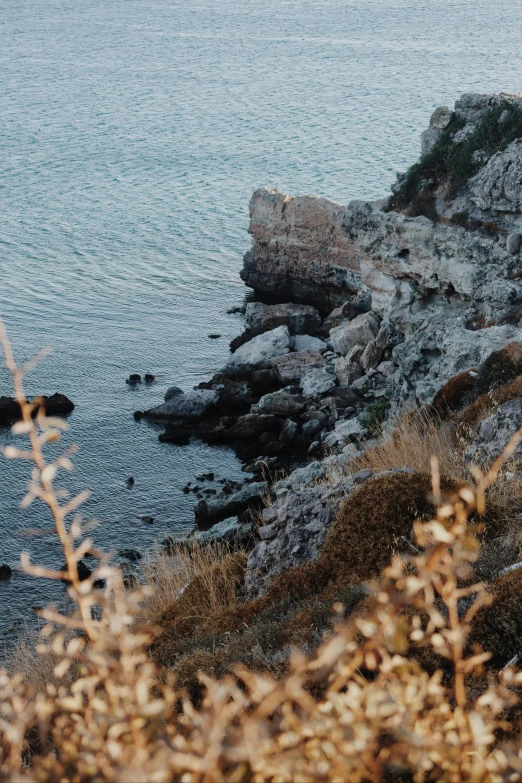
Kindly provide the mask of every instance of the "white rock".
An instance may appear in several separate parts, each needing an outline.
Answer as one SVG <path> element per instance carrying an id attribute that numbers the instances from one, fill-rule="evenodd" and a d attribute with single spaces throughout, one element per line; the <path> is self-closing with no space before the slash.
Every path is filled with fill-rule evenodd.
<path id="1" fill-rule="evenodd" d="M 362 368 L 357 362 L 351 361 L 349 357 L 341 357 L 335 360 L 334 365 L 335 373 L 337 376 L 341 386 L 350 386 L 353 382 L 364 374 Z"/>
<path id="2" fill-rule="evenodd" d="M 336 386 L 336 379 L 330 369 L 326 367 L 324 368 L 316 368 L 308 371 L 301 377 L 301 387 L 303 396 L 308 398 L 328 392 Z"/>
<path id="3" fill-rule="evenodd" d="M 289 384 L 299 384 L 303 375 L 311 369 L 326 366 L 326 361 L 318 351 L 306 351 L 290 353 L 277 357 L 272 361 L 272 365 L 278 378 L 284 383 Z"/>
<path id="4" fill-rule="evenodd" d="M 231 375 L 238 374 L 243 374 L 253 369 L 262 369 L 269 368 L 273 358 L 290 352 L 290 335 L 287 326 L 281 326 L 257 336 L 240 346 L 230 358 L 225 367 L 224 372 Z"/>
<path id="5" fill-rule="evenodd" d="M 365 348 L 368 343 L 377 336 L 379 328 L 378 320 L 374 313 L 370 312 L 358 316 L 352 320 L 342 324 L 330 331 L 330 339 L 335 351 L 345 357 L 355 346 L 361 346 Z"/>
<path id="6" fill-rule="evenodd" d="M 311 351 L 316 351 L 323 353 L 327 350 L 327 346 L 324 341 L 310 335 L 296 335 L 294 339 L 294 348 L 296 352 Z"/>

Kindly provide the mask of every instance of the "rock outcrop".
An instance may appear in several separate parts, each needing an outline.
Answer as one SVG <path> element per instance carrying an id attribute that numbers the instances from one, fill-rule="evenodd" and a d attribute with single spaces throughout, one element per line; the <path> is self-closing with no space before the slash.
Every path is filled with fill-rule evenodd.
<path id="1" fill-rule="evenodd" d="M 56 393 L 50 396 L 42 396 L 36 397 L 31 401 L 34 405 L 33 416 L 35 416 L 40 408 L 43 408 L 48 416 L 62 416 L 70 414 L 74 409 L 74 403 L 63 394 Z M 19 404 L 14 398 L 6 396 L 0 396 L 0 425 L 4 426 L 12 424 L 21 419 L 21 412 Z"/>
<path id="2" fill-rule="evenodd" d="M 453 375 L 475 366 L 510 340 L 522 341 L 522 259 L 519 254 L 522 244 L 522 132 L 522 98 L 518 96 L 467 94 L 456 102 L 454 111 L 442 106 L 434 112 L 422 142 L 424 157 L 408 174 L 399 176 L 390 199 L 377 202 L 352 201 L 346 207 L 318 196 L 293 197 L 263 187 L 255 192 L 250 203 L 252 248 L 245 256 L 242 278 L 261 295 L 287 297 L 326 309 L 338 308 L 325 321 L 320 334 L 329 338 L 334 351 L 344 357 L 357 345 L 368 349 L 363 359 L 336 364 L 342 384 L 356 382 L 360 366 L 364 374 L 380 364 L 387 344 L 391 349 L 388 391 L 396 405 L 430 402 L 440 387 Z M 438 155 L 448 169 L 447 174 L 424 181 L 422 177 Z M 448 167 L 447 148 L 460 166 L 457 174 Z M 358 312 L 349 309 L 352 301 L 365 303 Z M 393 340 L 377 334 L 381 323 Z"/>

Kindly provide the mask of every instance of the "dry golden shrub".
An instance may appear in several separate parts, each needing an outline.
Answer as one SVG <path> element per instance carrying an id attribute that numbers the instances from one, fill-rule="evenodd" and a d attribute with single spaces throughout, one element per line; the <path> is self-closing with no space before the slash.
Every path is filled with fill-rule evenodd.
<path id="1" fill-rule="evenodd" d="M 1 335 L 24 418 L 13 430 L 30 438 L 29 450 L 7 449 L 7 457 L 23 456 L 34 463 L 27 503 L 35 497 L 49 505 L 67 562 L 66 572 L 52 572 L 23 560 L 22 567 L 28 572 L 51 578 L 70 577 L 69 594 L 77 609 L 67 616 L 48 608 L 37 654 L 53 659 L 53 681 L 40 693 L 25 682 L 24 674 L 0 670 L 0 780 L 43 783 L 198 782 L 262 783 L 399 780 L 483 783 L 521 780 L 522 754 L 518 725 L 505 723 L 518 701 L 516 691 L 522 682 L 513 665 L 484 674 L 491 656 L 470 645 L 470 634 L 491 599 L 482 583 L 471 581 L 479 545 L 468 520 L 473 513 L 484 514 L 486 490 L 501 470 L 501 459 L 473 486 L 459 488 L 448 500 L 442 496 L 437 462 L 432 462 L 432 490 L 435 512 L 431 521 L 414 521 L 414 551 L 397 555 L 372 587 L 374 599 L 345 623 L 342 607 L 335 605 L 338 621 L 335 631 L 312 657 L 294 653 L 284 677 L 237 666 L 233 675 L 217 681 L 201 671 L 202 703 L 196 707 L 150 659 L 151 631 L 135 621 L 150 590 L 124 590 L 121 574 L 102 561 L 92 577 L 80 583 L 75 573 L 78 560 L 93 542 L 83 538 L 81 519 L 72 517 L 82 497 L 63 499 L 53 486 L 58 469 L 70 467 L 65 454 L 49 465 L 42 456 L 44 444 L 59 437 L 60 424 L 47 418 L 24 400 L 20 372 L 15 365 L 5 335 Z M 423 667 L 422 656 L 411 655 L 412 649 L 431 651 L 446 662 L 446 674 Z M 522 431 L 512 439 L 503 458 L 510 456 L 522 436 Z M 93 587 L 98 577 L 107 580 L 104 591 Z M 201 655 L 200 667 L 210 666 L 209 654 Z M 76 670 L 71 682 L 66 675 Z"/>

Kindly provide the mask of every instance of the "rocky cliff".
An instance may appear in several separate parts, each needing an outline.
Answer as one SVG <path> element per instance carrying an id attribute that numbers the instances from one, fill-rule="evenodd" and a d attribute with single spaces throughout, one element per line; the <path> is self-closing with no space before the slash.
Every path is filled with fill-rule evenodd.
<path id="1" fill-rule="evenodd" d="M 522 181 L 522 103 L 519 97 L 464 95 L 452 110 L 437 108 L 423 137 L 420 161 L 398 178 L 389 197 L 379 202 L 352 201 L 346 206 L 315 196 L 293 198 L 265 187 L 255 192 L 250 203 L 253 246 L 246 256 L 242 277 L 256 292 L 258 300 L 244 305 L 245 331 L 231 343 L 231 355 L 220 372 L 191 391 L 169 388 L 163 404 L 137 415 L 164 422 L 166 429 L 159 439 L 180 445 L 195 437 L 234 448 L 249 475 L 243 487 L 228 481 L 220 489 L 185 486 L 200 500 L 194 512 L 202 536 L 222 539 L 250 550 L 244 587 L 249 594 L 264 593 L 277 576 L 319 556 L 342 502 L 370 480 L 394 487 L 419 480 L 423 499 L 430 477 L 409 474 L 429 471 L 432 454 L 440 454 L 442 472 L 456 480 L 469 480 L 469 463 L 488 467 L 522 423 L 522 233 L 522 201 L 516 188 Z M 481 572 L 486 578 L 521 558 L 511 543 L 498 559 L 496 545 L 487 549 L 491 564 Z M 522 484 L 517 462 L 505 476 L 507 497 Z M 367 529 L 379 531 L 379 517 L 368 510 Z M 384 510 L 395 507 L 393 492 L 378 503 Z M 392 526 L 390 545 L 394 550 L 399 529 Z M 345 551 L 341 559 L 353 561 L 354 551 Z M 402 532 L 399 537 L 407 549 L 412 543 Z M 420 409 L 420 415 L 402 415 L 410 409 Z"/>
<path id="2" fill-rule="evenodd" d="M 398 175 L 390 197 L 379 202 L 352 201 L 346 206 L 315 196 L 295 198 L 263 187 L 255 192 L 250 203 L 252 248 L 246 255 L 241 278 L 260 295 L 305 302 L 326 310 L 352 302 L 363 303 L 400 335 L 391 355 L 393 365 L 388 384 L 393 398 L 413 402 L 429 402 L 444 383 L 455 374 L 478 365 L 492 351 L 522 337 L 522 261 L 520 257 L 522 216 L 522 139 L 522 99 L 513 95 L 463 95 L 453 111 L 443 106 L 433 113 L 429 127 L 422 135 L 422 158 L 408 173 Z"/>

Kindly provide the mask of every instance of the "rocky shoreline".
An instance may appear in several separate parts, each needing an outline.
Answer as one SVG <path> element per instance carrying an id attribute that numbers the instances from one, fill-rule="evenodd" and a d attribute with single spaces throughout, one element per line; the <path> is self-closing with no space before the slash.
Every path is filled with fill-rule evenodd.
<path id="1" fill-rule="evenodd" d="M 171 386 L 162 404 L 134 416 L 163 424 L 160 440 L 183 446 L 192 437 L 233 448 L 249 476 L 242 485 L 200 500 L 195 510 L 196 527 L 226 541 L 248 539 L 255 544 L 248 563 L 246 585 L 254 592 L 262 591 L 273 574 L 317 556 L 341 499 L 374 474 L 370 471 L 349 471 L 351 460 L 376 445 L 383 431 L 407 410 L 421 408 L 442 417 L 515 377 L 520 370 L 518 352 L 508 346 L 522 346 L 522 200 L 522 139 L 510 140 L 522 108 L 521 97 L 500 95 L 463 95 L 452 111 L 445 106 L 435 111 L 422 138 L 422 160 L 405 175 L 399 174 L 390 197 L 379 202 L 350 201 L 347 207 L 317 196 L 293 197 L 261 187 L 250 201 L 252 248 L 246 255 L 241 277 L 258 299 L 244 307 L 245 331 L 232 342 L 229 362 L 211 379 L 188 392 Z M 459 182 L 432 159 L 450 154 L 458 161 L 465 153 L 471 162 L 467 178 Z M 508 373 L 491 373 L 497 357 L 513 365 Z M 484 130 L 494 123 L 495 147 L 484 143 Z M 262 512 L 263 525 L 255 533 L 255 516 Z M 513 427 L 519 410 L 510 412 Z"/>

